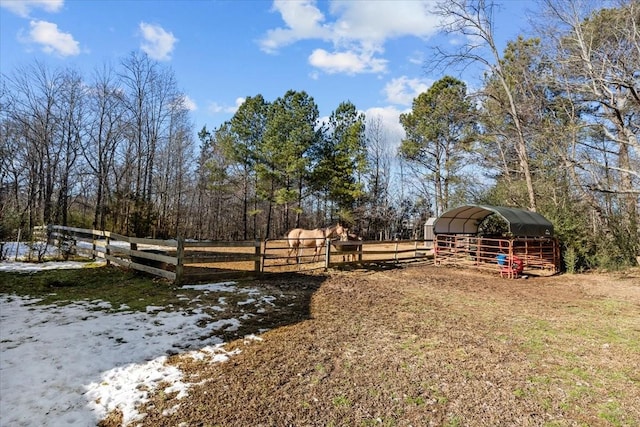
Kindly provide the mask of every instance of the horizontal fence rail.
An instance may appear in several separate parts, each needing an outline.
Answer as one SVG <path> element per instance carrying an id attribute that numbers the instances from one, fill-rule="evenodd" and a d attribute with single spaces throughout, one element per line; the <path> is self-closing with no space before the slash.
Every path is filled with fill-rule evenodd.
<path id="1" fill-rule="evenodd" d="M 402 262 L 408 262 L 418 260 L 423 260 L 430 257 L 431 251 L 426 246 L 424 241 L 420 240 L 397 240 L 393 241 L 339 241 L 331 242 L 331 245 L 334 249 L 327 251 L 327 266 L 330 267 L 353 263 L 364 264 L 386 263 L 391 262 L 397 263 Z M 348 255 L 353 255 L 352 261 L 348 260 Z M 349 247 L 354 249 L 344 249 Z"/>
<path id="2" fill-rule="evenodd" d="M 263 271 L 291 271 L 325 269 L 347 265 L 408 262 L 428 259 L 432 253 L 423 240 L 383 241 L 343 241 L 326 239 L 320 248 L 319 256 L 314 258 L 316 246 L 306 246 L 301 242 L 308 241 L 313 241 L 317 239 L 295 239 L 301 241 L 300 251 L 291 248 L 290 239 L 265 240 L 263 259 Z M 348 260 L 347 255 L 355 255 Z M 353 248 L 345 251 L 344 247 Z"/>
<path id="3" fill-rule="evenodd" d="M 493 238 L 463 235 L 437 235 L 435 241 L 415 240 L 376 241 L 364 240 L 319 240 L 320 247 L 316 248 L 317 239 L 301 239 L 299 249 L 292 246 L 287 238 L 247 241 L 192 241 L 181 238 L 165 240 L 133 237 L 106 231 L 52 225 L 34 229 L 34 236 L 46 237 L 57 245 L 63 253 L 83 255 L 93 258 L 103 258 L 107 262 L 142 271 L 177 282 L 205 280 L 226 276 L 256 276 L 269 272 L 308 271 L 351 265 L 385 264 L 418 261 L 433 259 L 436 265 L 470 266 L 503 274 L 506 270 L 509 278 L 518 274 L 502 266 L 497 259 L 498 253 L 505 253 L 509 261 L 515 257 L 522 261 L 524 270 L 528 272 L 536 271 L 558 272 L 560 264 L 560 251 L 557 239 L 539 238 Z"/>
<path id="4" fill-rule="evenodd" d="M 428 259 L 431 253 L 424 241 L 405 240 L 391 241 L 356 241 L 342 242 L 338 240 L 325 240 L 314 259 L 315 247 L 302 247 L 301 252 L 291 251 L 288 239 L 243 241 L 191 241 L 180 238 L 164 240 L 132 237 L 107 231 L 51 225 L 34 230 L 41 238 L 50 240 L 67 255 L 77 255 L 103 259 L 107 262 L 141 271 L 179 283 L 229 277 L 258 276 L 265 273 L 295 271 L 310 271 L 353 264 L 396 263 Z"/>

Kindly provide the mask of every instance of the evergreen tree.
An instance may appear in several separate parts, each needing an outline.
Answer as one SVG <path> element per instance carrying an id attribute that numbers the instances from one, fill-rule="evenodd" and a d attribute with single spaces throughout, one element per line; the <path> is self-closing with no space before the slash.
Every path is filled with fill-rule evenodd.
<path id="1" fill-rule="evenodd" d="M 310 162 L 309 152 L 317 140 L 315 127 L 319 115 L 318 108 L 313 98 L 303 91 L 299 92 L 290 89 L 285 95 L 272 103 L 269 108 L 263 142 L 257 150 L 259 158 L 256 167 L 259 179 L 259 195 L 268 202 L 267 223 L 266 235 L 270 237 L 271 231 L 272 210 L 274 206 L 283 206 L 283 218 L 279 232 L 291 228 L 290 207 L 294 205 L 296 214 L 295 225 L 300 223 L 300 208 L 302 203 L 304 184 Z"/>
<path id="2" fill-rule="evenodd" d="M 263 142 L 269 107 L 269 103 L 265 101 L 262 95 L 259 94 L 253 97 L 247 97 L 245 101 L 239 108 L 231 119 L 231 131 L 238 137 L 229 141 L 233 143 L 225 148 L 229 155 L 236 162 L 240 169 L 242 182 L 242 199 L 243 211 L 242 218 L 244 239 L 248 239 L 248 222 L 250 214 L 253 220 L 254 237 L 256 237 L 257 227 L 256 221 L 258 212 L 257 205 L 257 198 L 252 195 L 257 185 L 257 176 L 255 172 L 256 162 L 258 158 L 258 149 Z M 254 203 L 253 212 L 249 213 L 249 207 L 252 199 Z"/>
<path id="3" fill-rule="evenodd" d="M 406 132 L 406 138 L 402 141 L 399 151 L 400 156 L 417 166 L 424 168 L 424 177 L 434 186 L 436 212 L 439 214 L 449 209 L 453 193 L 463 185 L 461 172 L 467 163 L 467 155 L 475 138 L 475 112 L 467 95 L 466 84 L 452 77 L 447 76 L 432 85 L 430 89 L 414 99 L 412 111 L 401 115 L 400 120 Z"/>
<path id="4" fill-rule="evenodd" d="M 314 157 L 316 161 L 312 177 L 312 181 L 314 189 L 324 194 L 329 201 L 335 202 L 344 217 L 349 217 L 364 195 L 363 175 L 367 170 L 367 150 L 365 132 L 365 115 L 358 112 L 354 104 L 350 102 L 342 102 L 331 115 L 321 143 L 318 147 Z"/>

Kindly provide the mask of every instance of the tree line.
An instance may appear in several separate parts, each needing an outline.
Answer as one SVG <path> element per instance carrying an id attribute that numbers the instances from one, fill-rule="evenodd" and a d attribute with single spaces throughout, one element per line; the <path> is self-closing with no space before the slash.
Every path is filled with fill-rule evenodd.
<path id="1" fill-rule="evenodd" d="M 389 193 L 391 153 L 387 148 L 380 119 L 370 121 L 371 130 L 366 131 L 365 116 L 349 101 L 342 102 L 324 123 L 320 123 L 318 106 L 307 92 L 290 90 L 276 100 L 268 101 L 262 95 L 248 96 L 231 120 L 210 131 L 205 125 L 196 135 L 189 116 L 185 95 L 179 91 L 172 70 L 134 51 L 115 67 L 101 67 L 87 81 L 74 69 L 53 69 L 38 61 L 2 77 L 0 200 L 2 239 L 16 230 L 50 223 L 107 229 L 136 236 L 170 237 L 181 236 L 200 239 L 250 239 L 282 236 L 291 227 L 313 227 L 337 221 L 354 221 L 358 211 L 362 213 L 358 223 L 370 222 L 367 231 L 390 233 L 397 219 Z M 367 167 L 370 162 L 378 165 L 373 171 Z M 368 152 L 367 139 L 372 141 Z M 370 180 L 375 188 L 368 189 Z"/>
<path id="2" fill-rule="evenodd" d="M 442 78 L 414 100 L 412 111 L 401 116 L 400 120 L 408 133 L 398 153 L 416 170 L 416 176 L 430 179 L 435 209 L 438 214 L 466 201 L 528 208 L 542 214 L 554 223 L 557 235 L 563 243 L 566 267 L 571 270 L 599 266 L 613 268 L 636 264 L 640 251 L 640 1 L 621 0 L 609 7 L 577 0 L 543 0 L 543 12 L 537 20 L 535 37 L 520 37 L 509 42 L 502 53 L 497 50 L 491 15 L 497 5 L 489 1 L 451 0 L 439 4 L 439 12 L 445 22 L 444 31 L 468 36 L 468 41 L 453 51 L 437 48 L 431 57 L 430 68 L 476 65 L 485 70 L 482 87 L 470 94 L 464 82 L 449 76 Z M 491 178 L 490 184 L 477 188 L 470 183 L 478 180 L 480 169 Z"/>
<path id="3" fill-rule="evenodd" d="M 38 61 L 3 76 L 0 88 L 0 239 L 8 239 L 17 230 L 50 223 L 112 230 L 130 235 L 225 240 L 281 237 L 292 227 L 312 228 L 342 221 L 367 238 L 420 237 L 423 221 L 461 204 L 478 203 L 522 207 L 539 212 L 553 222 L 564 248 L 568 268 L 611 267 L 633 264 L 640 253 L 640 161 L 639 157 L 640 105 L 640 1 L 621 0 L 612 8 L 586 8 L 582 2 L 545 0 L 544 18 L 534 37 L 519 36 L 499 52 L 494 37 L 492 14 L 496 4 L 482 0 L 452 0 L 439 5 L 445 31 L 469 36 L 455 51 L 436 48 L 426 65 L 432 71 L 441 70 L 443 77 L 414 99 L 412 109 L 399 117 L 407 136 L 401 141 L 391 141 L 380 117 L 365 117 L 350 100 L 342 101 L 324 121 L 311 94 L 291 89 L 273 101 L 258 94 L 247 97 L 231 119 L 213 130 L 203 126 L 197 134 L 172 70 L 139 53 L 132 53 L 115 66 L 102 66 L 87 79 L 72 69 L 52 69 Z M 470 64 L 484 70 L 481 87 L 472 91 L 453 72 Z"/>

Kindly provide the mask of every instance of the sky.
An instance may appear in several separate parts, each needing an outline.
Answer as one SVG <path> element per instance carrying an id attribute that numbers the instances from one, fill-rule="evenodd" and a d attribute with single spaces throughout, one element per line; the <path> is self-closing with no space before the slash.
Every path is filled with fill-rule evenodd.
<path id="1" fill-rule="evenodd" d="M 315 99 L 321 117 L 328 117 L 342 102 L 350 101 L 369 118 L 380 118 L 388 137 L 398 143 L 404 133 L 398 121 L 399 113 L 410 111 L 412 100 L 445 74 L 426 74 L 425 65 L 431 48 L 453 46 L 465 41 L 459 36 L 445 36 L 438 31 L 439 18 L 433 14 L 434 0 L 343 0 L 339 1 L 249 0 L 0 0 L 0 72 L 5 75 L 32 63 L 36 59 L 52 67 L 72 67 L 87 76 L 107 63 L 117 64 L 132 52 L 141 51 L 173 70 L 180 89 L 185 94 L 196 132 L 206 125 L 211 131 L 228 120 L 247 96 L 262 95 L 268 101 L 274 101 L 291 89 L 306 92 Z M 495 34 L 499 50 L 526 30 L 528 13 L 537 6 L 533 0 L 499 0 L 501 7 L 495 17 Z M 481 70 L 469 70 L 462 78 L 471 87 L 477 86 Z"/>
<path id="2" fill-rule="evenodd" d="M 216 336 L 216 331 L 235 330 L 241 326 L 242 318 L 225 318 L 225 307 L 229 304 L 224 297 L 218 298 L 218 307 L 212 307 L 221 317 L 214 319 L 205 312 L 198 300 L 202 294 L 235 292 L 247 294 L 237 305 L 243 305 L 246 316 L 259 312 L 279 297 L 264 294 L 260 289 L 240 286 L 234 282 L 182 286 L 192 295 L 181 295 L 192 309 L 187 311 L 170 311 L 164 307 L 148 306 L 146 312 L 133 312 L 125 306 L 115 307 L 104 301 L 79 301 L 66 305 L 39 305 L 37 299 L 0 293 L 0 426 L 68 426 L 85 427 L 94 426 L 111 411 L 117 408 L 123 412 L 125 425 L 133 425 L 143 417 L 135 407 L 147 401 L 151 392 L 158 390 L 161 382 L 166 382 L 164 393 L 177 392 L 177 399 L 187 398 L 190 384 L 179 369 L 166 363 L 168 353 L 212 363 L 223 363 L 239 352 L 225 350 L 223 340 Z M 9 261 L 0 261 L 0 271 L 15 271 L 29 273 L 40 269 L 63 268 L 81 268 L 87 263 L 71 262 L 51 262 L 36 264 L 19 261 L 25 256 L 26 246 L 11 244 Z M 246 345 L 262 340 L 261 336 L 249 335 L 243 340 Z"/>

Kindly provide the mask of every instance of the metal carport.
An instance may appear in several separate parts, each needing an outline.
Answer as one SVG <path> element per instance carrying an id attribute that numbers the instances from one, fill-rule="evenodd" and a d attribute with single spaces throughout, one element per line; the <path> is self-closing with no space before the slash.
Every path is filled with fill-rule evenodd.
<path id="1" fill-rule="evenodd" d="M 476 268 L 497 271 L 510 277 L 519 277 L 525 269 L 547 270 L 553 273 L 559 271 L 560 255 L 558 241 L 553 237 L 554 225 L 540 214 L 517 208 L 483 205 L 466 205 L 445 212 L 434 221 L 433 230 L 435 235 L 434 250 L 434 261 L 436 265 L 449 264 L 459 266 L 472 266 Z M 498 215 L 508 224 L 508 234 L 504 236 L 479 236 L 479 227 L 485 219 L 492 215 Z M 507 266 L 496 260 L 501 253 L 508 261 Z M 521 267 L 517 270 L 511 267 L 516 260 Z"/>
<path id="2" fill-rule="evenodd" d="M 491 215 L 496 214 L 503 218 L 509 226 L 509 231 L 512 236 L 525 237 L 552 237 L 554 232 L 553 224 L 541 215 L 537 213 L 521 209 L 508 207 L 481 205 L 469 205 L 456 208 L 446 212 L 437 218 L 434 224 L 434 234 L 477 234 L 479 226 L 485 218 Z"/>

